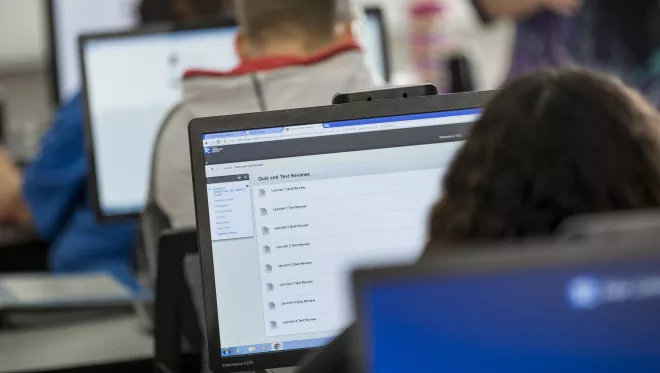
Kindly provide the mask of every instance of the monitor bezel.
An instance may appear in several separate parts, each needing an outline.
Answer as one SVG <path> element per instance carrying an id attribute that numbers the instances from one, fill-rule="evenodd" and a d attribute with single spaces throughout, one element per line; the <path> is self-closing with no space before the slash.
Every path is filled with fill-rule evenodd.
<path id="1" fill-rule="evenodd" d="M 382 59 L 384 64 L 385 72 L 384 70 L 385 75 L 383 77 L 386 83 L 392 82 L 391 81 L 392 76 L 390 48 L 389 35 L 385 17 L 382 8 L 377 6 L 369 6 L 365 7 L 365 17 L 376 17 L 379 21 L 379 30 L 381 37 Z"/>
<path id="2" fill-rule="evenodd" d="M 55 7 L 54 2 L 57 0 L 47 0 L 46 3 L 48 36 L 48 52 L 49 54 L 48 67 L 50 78 L 50 82 L 51 98 L 57 105 L 61 105 L 60 88 L 60 84 L 58 71 L 59 67 L 59 62 L 57 54 L 57 40 L 55 23 L 56 25 Z"/>
<path id="3" fill-rule="evenodd" d="M 350 104 L 234 115 L 194 119 L 189 126 L 189 135 L 197 227 L 198 231 L 205 305 L 207 334 L 211 369 L 215 372 L 223 373 L 296 366 L 310 349 L 295 350 L 273 353 L 225 358 L 221 357 L 220 329 L 218 317 L 215 281 L 212 253 L 212 244 L 206 186 L 205 164 L 202 135 L 235 131 L 340 121 L 406 115 L 479 108 L 483 108 L 493 95 L 492 91 L 468 93 Z"/>
<path id="4" fill-rule="evenodd" d="M 237 27 L 236 21 L 231 17 L 215 18 L 207 22 L 178 24 L 172 23 L 163 23 L 142 27 L 134 30 L 118 32 L 83 34 L 78 39 L 79 58 L 81 70 L 81 96 L 83 103 L 85 138 L 85 145 L 90 173 L 87 186 L 96 218 L 102 222 L 110 222 L 127 220 L 139 218 L 141 212 L 117 214 L 105 214 L 101 206 L 99 185 L 98 181 L 96 157 L 94 151 L 94 134 L 88 92 L 88 70 L 85 58 L 85 45 L 90 42 L 101 40 L 131 38 L 162 34 L 170 34 L 183 31 L 190 31 L 229 28 Z"/>
<path id="5" fill-rule="evenodd" d="M 541 239 L 504 243 L 483 243 L 461 245 L 433 244 L 426 248 L 427 252 L 417 264 L 410 266 L 398 266 L 383 268 L 358 270 L 353 275 L 353 298 L 357 313 L 356 330 L 354 337 L 355 345 L 350 353 L 353 366 L 359 372 L 368 372 L 369 364 L 367 360 L 366 331 L 364 320 L 365 300 L 362 294 L 370 285 L 383 281 L 405 281 L 431 278 L 450 279 L 506 273 L 524 272 L 537 269 L 549 269 L 613 263 L 623 260 L 634 260 L 645 259 L 660 260 L 660 233 L 651 230 L 621 235 L 615 238 L 607 237 L 596 237 L 592 239 L 569 241 L 558 239 Z"/>

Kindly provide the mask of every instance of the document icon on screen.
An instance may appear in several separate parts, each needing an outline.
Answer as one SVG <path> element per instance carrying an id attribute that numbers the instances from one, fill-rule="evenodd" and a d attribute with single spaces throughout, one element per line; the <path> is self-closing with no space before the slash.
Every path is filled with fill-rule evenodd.
<path id="1" fill-rule="evenodd" d="M 267 286 L 267 292 L 274 292 L 275 289 L 273 284 L 271 283 L 267 283 L 266 288 Z"/>
<path id="2" fill-rule="evenodd" d="M 269 302 L 268 304 L 269 310 L 276 310 L 276 306 L 274 302 Z"/>
<path id="3" fill-rule="evenodd" d="M 265 245 L 264 247 L 263 245 L 263 250 L 264 254 L 270 254 L 271 252 L 271 247 L 267 245 Z"/>
<path id="4" fill-rule="evenodd" d="M 276 321 L 270 321 L 270 328 L 273 329 L 277 329 L 278 325 Z"/>
<path id="5" fill-rule="evenodd" d="M 266 197 L 266 190 L 264 189 L 259 189 L 258 193 L 260 198 L 262 198 Z"/>
<path id="6" fill-rule="evenodd" d="M 263 235 L 269 235 L 270 230 L 269 229 L 268 227 L 263 227 L 261 228 L 262 234 Z"/>
<path id="7" fill-rule="evenodd" d="M 265 208 L 260 208 L 260 215 L 263 216 L 268 216 L 268 210 Z"/>
<path id="8" fill-rule="evenodd" d="M 268 273 L 272 273 L 272 266 L 270 264 L 266 264 L 265 267 L 265 272 Z"/>

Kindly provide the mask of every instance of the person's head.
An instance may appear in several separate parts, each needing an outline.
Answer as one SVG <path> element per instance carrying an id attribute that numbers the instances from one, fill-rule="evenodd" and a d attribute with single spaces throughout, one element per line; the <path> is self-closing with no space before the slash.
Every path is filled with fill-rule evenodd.
<path id="1" fill-rule="evenodd" d="M 291 55 L 303 57 L 329 46 L 337 39 L 335 33 L 337 0 L 236 0 L 234 5 L 240 29 L 237 44 L 238 54 L 244 59 L 248 59 L 271 55 Z"/>
<path id="2" fill-rule="evenodd" d="M 660 133 L 658 114 L 636 92 L 605 76 L 582 70 L 548 70 L 531 74 L 510 84 L 489 103 L 481 119 L 477 121 L 468 140 L 453 162 L 444 179 L 443 196 L 431 213 L 430 243 L 458 243 L 474 240 L 496 240 L 551 235 L 564 220 L 574 215 L 656 207 L 660 206 Z"/>

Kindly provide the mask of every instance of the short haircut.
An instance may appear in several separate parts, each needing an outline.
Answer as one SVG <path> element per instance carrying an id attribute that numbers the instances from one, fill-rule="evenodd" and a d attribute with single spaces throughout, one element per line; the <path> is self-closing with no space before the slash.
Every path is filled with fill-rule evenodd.
<path id="1" fill-rule="evenodd" d="M 523 77 L 504 88 L 486 108 L 482 117 L 476 122 L 466 143 L 454 160 L 444 178 L 444 195 L 432 212 L 430 231 L 430 243 L 446 243 L 450 246 L 470 241 L 512 240 L 531 237 L 552 235 L 565 219 L 578 215 L 660 207 L 660 120 L 656 111 L 635 92 L 609 77 L 585 70 L 545 70 Z"/>
<path id="2" fill-rule="evenodd" d="M 337 14 L 337 0 L 235 0 L 235 10 L 240 26 L 244 34 L 253 41 L 260 42 L 274 35 L 297 35 L 301 33 L 316 39 L 331 39 L 334 34 Z"/>

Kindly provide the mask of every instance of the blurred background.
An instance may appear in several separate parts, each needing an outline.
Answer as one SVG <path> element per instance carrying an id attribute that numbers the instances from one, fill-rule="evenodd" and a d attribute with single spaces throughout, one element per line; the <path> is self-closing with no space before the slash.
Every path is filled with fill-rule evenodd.
<path id="1" fill-rule="evenodd" d="M 246 15 L 229 7 L 230 0 L 0 0 L 0 373 L 60 371 L 56 369 L 112 363 L 134 365 L 135 370 L 117 366 L 91 372 L 149 371 L 153 360 L 164 371 L 199 371 L 205 349 L 202 292 L 194 214 L 173 222 L 193 201 L 189 183 L 190 165 L 187 136 L 171 135 L 177 141 L 171 147 L 161 129 L 183 129 L 194 118 L 238 112 L 280 109 L 280 100 L 297 108 L 300 98 L 310 99 L 309 106 L 330 104 L 332 95 L 386 84 L 394 86 L 433 83 L 440 93 L 473 92 L 458 99 L 468 102 L 448 123 L 462 126 L 453 136 L 432 136 L 435 141 L 452 138 L 451 151 L 441 152 L 442 173 L 491 93 L 479 91 L 498 89 L 506 80 L 543 66 L 582 66 L 605 72 L 634 87 L 660 108 L 660 4 L 653 0 L 622 2 L 567 0 L 336 0 L 337 14 L 319 10 L 318 0 L 298 0 L 296 8 L 312 8 L 313 14 L 328 17 L 325 40 L 313 35 L 293 41 L 320 22 L 286 8 L 275 15 L 293 15 L 306 26 L 291 31 L 284 20 L 283 36 L 267 47 L 251 33 L 270 36 L 274 31 L 248 32 Z M 494 217 L 472 207 L 474 222 L 456 242 L 558 235 L 559 240 L 585 239 L 641 229 L 660 233 L 657 210 L 629 216 L 579 216 L 586 213 L 660 207 L 656 161 L 654 131 L 629 137 L 619 135 L 642 119 L 628 120 L 628 113 L 642 113 L 650 128 L 657 123 L 650 107 L 637 96 L 621 108 L 597 95 L 610 86 L 604 77 L 586 77 L 604 86 L 574 83 L 594 91 L 569 90 L 574 97 L 555 90 L 557 106 L 546 110 L 553 125 L 555 112 L 567 116 L 559 121 L 572 131 L 548 131 L 561 136 L 539 136 L 544 127 L 529 126 L 530 118 L 539 116 L 520 114 L 537 107 L 520 103 L 547 95 L 522 93 L 502 105 L 516 107 L 500 125 L 512 126 L 508 137 L 473 136 L 482 141 L 499 141 L 508 173 L 489 165 L 454 165 L 456 175 L 488 175 L 483 184 L 503 191 L 505 199 L 478 186 L 468 198 L 445 198 L 463 203 L 490 198 L 504 211 Z M 360 56 L 355 65 L 331 64 L 307 76 L 293 69 L 281 91 L 270 81 L 274 105 L 268 105 L 258 75 L 281 67 L 255 67 L 258 59 L 291 59 L 291 66 L 308 68 L 331 47 Z M 436 221 L 467 220 L 453 211 L 470 210 L 462 206 L 433 210 L 430 240 L 438 249 L 446 243 Z M 193 67 L 188 78 L 229 76 L 230 85 L 197 95 L 198 79 L 184 95 L 183 71 Z M 558 196 L 542 194 L 538 201 L 519 190 L 534 190 L 548 179 Z M 266 18 L 253 17 L 253 27 L 276 18 L 267 0 L 255 0 L 251 10 L 266 5 Z M 584 174 L 584 188 L 577 177 L 549 160 L 571 158 L 565 161 Z M 604 127 L 596 114 L 610 106 L 619 124 Z M 332 41 L 322 53 L 304 59 L 315 39 Z M 237 74 L 250 92 L 245 100 L 232 83 Z M 625 158 L 628 148 L 653 160 Z M 160 194 L 158 184 L 172 186 L 173 195 Z M 360 89 L 335 88 L 332 80 Z M 158 204 L 176 201 L 169 213 Z M 213 145 L 203 144 L 205 154 L 215 154 Z M 509 164 L 508 159 L 522 160 L 519 170 Z M 351 1 L 365 12 L 350 12 Z M 623 98 L 633 93 L 616 86 Z M 488 143 L 475 145 L 474 149 L 490 149 Z M 430 238 L 420 234 L 414 246 Z M 543 146 L 529 145 L 526 135 Z M 551 164 L 548 170 L 528 166 Z M 270 255 L 270 245 L 257 248 Z M 601 141 L 607 136 L 623 142 Z"/>
<path id="2" fill-rule="evenodd" d="M 49 49 L 50 37 L 46 0 L 2 0 L 0 4 L 0 102 L 4 102 L 4 114 L 5 142 L 13 156 L 22 161 L 28 161 L 35 152 L 39 142 L 39 135 L 51 120 L 56 107 L 53 96 L 52 83 L 49 69 L 51 58 Z M 476 89 L 482 90 L 496 88 L 504 78 L 508 69 L 514 35 L 514 27 L 507 22 L 500 22 L 484 27 L 468 0 L 441 0 L 446 10 L 442 13 L 441 31 L 447 39 L 443 53 L 465 55 L 471 66 L 471 75 Z M 412 55 L 408 42 L 412 31 L 410 27 L 412 17 L 407 9 L 415 2 L 404 0 L 356 0 L 359 5 L 380 7 L 383 11 L 388 35 L 393 84 L 411 84 L 422 80 L 415 71 Z M 444 82 L 434 82 L 441 87 Z"/>

